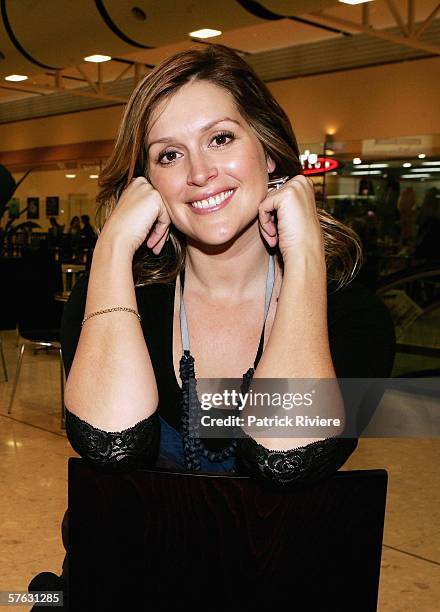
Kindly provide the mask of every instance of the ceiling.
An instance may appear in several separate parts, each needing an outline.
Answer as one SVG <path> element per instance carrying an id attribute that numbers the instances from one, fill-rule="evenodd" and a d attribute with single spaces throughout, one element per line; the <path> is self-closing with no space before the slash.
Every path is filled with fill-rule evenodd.
<path id="1" fill-rule="evenodd" d="M 440 3 L 434 0 L 375 0 L 359 6 L 351 6 L 331 0 L 160 0 L 0 0 L 0 124 L 9 122 L 125 103 L 136 82 L 155 65 L 170 54 L 203 43 L 191 39 L 187 33 L 203 27 L 215 28 L 224 32 L 210 41 L 225 44 L 239 51 L 265 81 L 295 78 L 357 68 L 438 56 L 440 52 Z M 98 65 L 84 62 L 82 58 L 95 53 L 111 55 L 114 60 Z M 8 74 L 26 74 L 29 79 L 18 84 L 3 80 Z"/>

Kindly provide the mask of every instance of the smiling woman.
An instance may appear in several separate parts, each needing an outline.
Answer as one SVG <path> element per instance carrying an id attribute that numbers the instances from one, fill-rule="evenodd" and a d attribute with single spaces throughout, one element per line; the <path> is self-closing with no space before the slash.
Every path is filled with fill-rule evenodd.
<path id="1" fill-rule="evenodd" d="M 242 433 L 241 439 L 200 439 L 190 418 L 197 401 L 194 384 L 196 371 L 199 378 L 240 378 L 246 390 L 254 379 L 301 378 L 325 378 L 334 383 L 328 412 L 344 421 L 344 408 L 337 384 L 337 376 L 389 376 L 393 357 L 394 341 L 392 325 L 384 306 L 372 295 L 352 281 L 362 256 L 356 234 L 316 207 L 312 183 L 302 173 L 297 143 L 287 116 L 258 77 L 238 55 L 228 48 L 211 44 L 202 50 L 192 49 L 169 58 L 147 75 L 135 90 L 125 112 L 114 151 L 101 178 L 100 207 L 101 227 L 89 277 L 84 277 L 74 289 L 65 310 L 62 331 L 63 355 L 68 376 L 66 385 L 67 433 L 74 448 L 91 463 L 119 469 L 144 465 L 192 470 L 244 472 L 275 486 L 294 486 L 297 481 L 323 478 L 338 470 L 356 446 L 356 440 L 335 436 L 328 438 L 280 438 L 266 431 L 264 440 Z M 270 189 L 271 180 L 283 178 L 278 189 Z M 292 456 L 301 457 L 301 470 Z"/>

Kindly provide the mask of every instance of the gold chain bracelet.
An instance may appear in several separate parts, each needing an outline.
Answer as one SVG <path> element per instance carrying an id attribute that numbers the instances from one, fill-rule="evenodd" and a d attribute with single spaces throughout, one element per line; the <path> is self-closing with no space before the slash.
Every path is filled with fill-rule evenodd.
<path id="1" fill-rule="evenodd" d="M 86 321 L 91 318 L 97 315 L 98 315 L 115 311 L 123 311 L 130 312 L 134 314 L 138 317 L 139 321 L 141 321 L 141 317 L 137 311 L 131 308 L 127 307 L 114 307 L 110 308 L 94 312 L 86 316 L 82 321 L 81 326 L 83 326 Z"/>

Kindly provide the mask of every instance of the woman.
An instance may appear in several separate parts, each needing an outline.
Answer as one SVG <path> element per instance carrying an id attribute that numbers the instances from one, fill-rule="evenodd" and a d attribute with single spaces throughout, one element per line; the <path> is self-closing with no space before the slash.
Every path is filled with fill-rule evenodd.
<path id="1" fill-rule="evenodd" d="M 79 235 L 81 232 L 81 225 L 79 216 L 73 216 L 71 220 L 69 225 L 68 232 L 69 234 L 74 235 Z"/>
<path id="2" fill-rule="evenodd" d="M 194 374 L 199 378 L 241 378 L 248 387 L 251 378 L 319 378 L 388 376 L 392 366 L 394 343 L 392 324 L 384 306 L 366 290 L 350 282 L 360 261 L 360 249 L 356 234 L 315 207 L 312 182 L 302 175 L 298 147 L 287 116 L 249 66 L 230 49 L 212 44 L 201 50 L 189 50 L 166 60 L 141 81 L 127 106 L 113 153 L 101 177 L 100 211 L 105 219 L 94 252 L 89 278 L 79 281 L 65 310 L 62 333 L 63 353 L 68 376 L 65 395 L 67 436 L 78 453 L 93 463 L 109 467 L 158 466 L 193 470 L 245 472 L 280 487 L 328 475 L 339 469 L 356 446 L 356 439 L 320 438 L 245 437 L 239 440 L 199 440 L 189 435 L 189 407 L 193 399 L 190 381 Z M 279 190 L 268 189 L 268 180 L 291 176 Z"/>

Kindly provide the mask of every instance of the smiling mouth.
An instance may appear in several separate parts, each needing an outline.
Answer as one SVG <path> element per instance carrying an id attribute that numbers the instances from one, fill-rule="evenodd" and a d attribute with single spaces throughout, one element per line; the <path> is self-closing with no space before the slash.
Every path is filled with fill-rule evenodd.
<path id="1" fill-rule="evenodd" d="M 204 209 L 212 208 L 218 206 L 233 194 L 234 190 L 232 189 L 220 193 L 210 197 L 210 198 L 197 201 L 190 202 L 190 205 L 195 208 Z"/>

